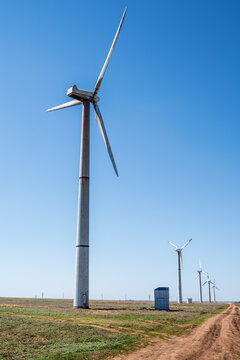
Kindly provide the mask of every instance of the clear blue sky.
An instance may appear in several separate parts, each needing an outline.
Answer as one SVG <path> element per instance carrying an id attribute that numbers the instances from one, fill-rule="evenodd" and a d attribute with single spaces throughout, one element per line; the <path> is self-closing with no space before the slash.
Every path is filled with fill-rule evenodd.
<path id="1" fill-rule="evenodd" d="M 45 113 L 46 109 L 69 100 L 65 92 L 73 84 L 92 91 L 108 51 L 125 6 L 129 5 L 123 28 L 99 93 L 101 109 L 119 172 L 119 179 L 115 176 L 92 112 L 91 121 L 90 297 L 116 299 L 147 299 L 156 286 L 169 286 L 172 299 L 177 298 L 177 257 L 168 241 L 182 245 L 192 236 L 193 241 L 183 252 L 183 296 L 198 299 L 198 284 L 195 278 L 199 259 L 221 290 L 217 299 L 240 299 L 239 277 L 240 229 L 240 167 L 239 163 L 240 111 L 239 105 L 240 91 L 240 44 L 239 1 L 206 0 L 124 1 L 14 1 L 0 3 L 0 70 L 1 74 L 0 101 L 0 167 L 1 220 L 0 233 L 1 248 L 0 257 L 0 296 L 40 296 L 43 290 L 46 297 L 73 297 L 73 291 L 81 114 L 81 108 L 77 107 L 53 113 Z"/>

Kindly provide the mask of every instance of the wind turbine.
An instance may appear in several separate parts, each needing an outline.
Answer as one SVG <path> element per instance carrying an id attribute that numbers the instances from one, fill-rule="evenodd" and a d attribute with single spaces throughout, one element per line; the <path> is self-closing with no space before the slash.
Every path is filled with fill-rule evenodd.
<path id="1" fill-rule="evenodd" d="M 202 283 L 201 279 L 202 267 L 200 261 L 199 262 L 200 269 L 196 271 L 198 272 L 197 278 L 198 276 L 199 278 L 199 283 L 200 299 L 200 303 L 201 303 L 203 302 L 202 297 Z"/>
<path id="2" fill-rule="evenodd" d="M 193 239 L 189 239 L 188 241 L 183 247 L 179 248 L 174 244 L 170 242 L 168 243 L 173 246 L 178 255 L 178 303 L 182 303 L 182 290 L 181 275 L 181 271 L 183 267 L 182 255 L 182 251 L 192 240 Z"/>
<path id="3" fill-rule="evenodd" d="M 66 108 L 83 104 L 82 113 L 82 123 L 81 142 L 80 159 L 79 182 L 78 209 L 77 228 L 76 251 L 75 289 L 74 298 L 74 307 L 79 308 L 89 308 L 89 139 L 90 135 L 89 131 L 90 111 L 90 104 L 92 103 L 94 108 L 96 120 L 101 133 L 117 177 L 118 173 L 106 131 L 101 113 L 98 104 L 100 99 L 97 95 L 101 85 L 103 78 L 111 57 L 123 23 L 127 9 L 126 7 L 119 25 L 112 44 L 97 81 L 93 92 L 80 89 L 79 90 L 75 84 L 67 90 L 67 95 L 75 100 L 71 101 L 47 110 L 47 112 Z"/>
<path id="4" fill-rule="evenodd" d="M 203 270 L 203 273 L 207 276 L 207 280 L 204 282 L 202 286 L 203 286 L 207 283 L 208 283 L 208 287 L 209 299 L 209 303 L 213 302 L 211 300 L 211 281 L 209 277 L 209 273 L 208 272 L 204 272 Z"/>
<path id="5" fill-rule="evenodd" d="M 215 291 L 216 289 L 220 291 L 220 290 L 217 286 L 216 288 L 215 282 L 215 278 L 213 283 L 212 281 L 211 283 L 213 286 L 212 285 L 214 296 L 214 301 L 216 304 L 216 292 Z"/>

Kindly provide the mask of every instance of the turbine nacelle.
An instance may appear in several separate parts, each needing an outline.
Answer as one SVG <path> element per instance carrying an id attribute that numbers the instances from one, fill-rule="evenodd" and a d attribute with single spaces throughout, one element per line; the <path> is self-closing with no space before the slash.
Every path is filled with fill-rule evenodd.
<path id="1" fill-rule="evenodd" d="M 81 89 L 78 89 L 76 85 L 72 85 L 67 91 L 67 95 L 72 98 L 82 102 L 87 101 L 91 102 L 96 103 L 100 101 L 100 98 L 92 92 Z"/>

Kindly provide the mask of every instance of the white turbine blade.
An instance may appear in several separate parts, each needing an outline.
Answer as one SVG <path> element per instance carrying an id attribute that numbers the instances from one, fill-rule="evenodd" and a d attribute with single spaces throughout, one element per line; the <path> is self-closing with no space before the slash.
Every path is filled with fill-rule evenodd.
<path id="1" fill-rule="evenodd" d="M 180 266 L 182 270 L 183 268 L 183 263 L 182 254 L 180 251 Z"/>
<path id="2" fill-rule="evenodd" d="M 203 283 L 202 286 L 204 286 L 207 282 L 207 281 Z"/>
<path id="3" fill-rule="evenodd" d="M 199 271 L 196 277 L 197 278 L 200 276 L 199 273 Z"/>
<path id="4" fill-rule="evenodd" d="M 45 111 L 48 112 L 54 111 L 58 110 L 74 106 L 82 104 L 82 102 L 78 100 L 74 100 L 70 101 L 66 103 L 56 106 Z"/>
<path id="5" fill-rule="evenodd" d="M 113 52 L 114 48 L 120 32 L 124 19 L 127 9 L 126 7 L 125 9 L 122 18 L 118 27 L 117 31 L 110 49 L 104 64 L 97 81 L 95 87 L 94 91 L 94 95 L 96 95 L 98 92 L 102 81 L 106 70 Z"/>
<path id="6" fill-rule="evenodd" d="M 199 261 L 200 270 L 202 271 L 202 268 L 200 260 Z"/>
<path id="7" fill-rule="evenodd" d="M 215 286 L 215 290 L 216 289 L 220 291 L 220 289 Z"/>
<path id="8" fill-rule="evenodd" d="M 205 274 L 208 278 L 208 273 L 203 271 L 202 270 L 203 274 Z"/>
<path id="9" fill-rule="evenodd" d="M 174 247 L 176 250 L 178 247 L 176 245 L 170 242 L 167 242 Z"/>
<path id="10" fill-rule="evenodd" d="M 181 249 L 184 249 L 192 240 L 192 238 L 190 239 L 189 240 Z"/>
<path id="11" fill-rule="evenodd" d="M 112 152 L 104 124 L 100 110 L 97 104 L 98 103 L 93 102 L 94 107 L 95 111 L 95 115 L 97 123 L 101 133 L 106 146 L 114 169 L 117 176 L 118 176 L 118 173 L 114 158 Z"/>

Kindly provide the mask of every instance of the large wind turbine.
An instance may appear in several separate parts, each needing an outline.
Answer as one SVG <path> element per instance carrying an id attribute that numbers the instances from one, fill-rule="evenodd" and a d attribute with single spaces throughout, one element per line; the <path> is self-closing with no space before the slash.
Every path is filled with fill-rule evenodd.
<path id="1" fill-rule="evenodd" d="M 197 269 L 198 274 L 197 277 L 199 277 L 199 283 L 200 299 L 200 303 L 201 303 L 203 302 L 202 297 L 202 283 L 201 279 L 202 267 L 200 262 L 199 260 L 199 265 L 200 267 L 198 271 Z"/>
<path id="2" fill-rule="evenodd" d="M 211 281 L 209 277 L 209 273 L 208 272 L 204 272 L 203 270 L 203 273 L 207 276 L 207 280 L 204 282 L 202 286 L 204 286 L 207 282 L 208 286 L 209 301 L 209 303 L 213 302 L 211 300 Z"/>
<path id="3" fill-rule="evenodd" d="M 111 57 L 123 23 L 127 8 L 124 11 L 124 12 L 105 62 L 98 78 L 93 92 L 80 89 L 79 90 L 75 84 L 67 90 L 67 95 L 75 100 L 71 101 L 49 109 L 46 111 L 53 111 L 83 104 L 82 113 L 82 123 L 81 142 L 80 159 L 79 182 L 78 209 L 77 231 L 76 248 L 76 261 L 75 282 L 74 307 L 79 308 L 89 308 L 89 139 L 90 135 L 89 131 L 90 111 L 90 103 L 92 103 L 94 108 L 96 120 L 104 141 L 114 169 L 118 177 L 118 173 L 102 117 L 98 104 L 100 99 L 97 95 L 101 85 L 103 78 Z"/>
<path id="4" fill-rule="evenodd" d="M 181 275 L 181 271 L 183 266 L 182 255 L 182 251 L 192 240 L 191 238 L 183 247 L 179 248 L 174 244 L 170 242 L 168 243 L 173 246 L 178 255 L 178 303 L 182 303 L 182 290 Z"/>

